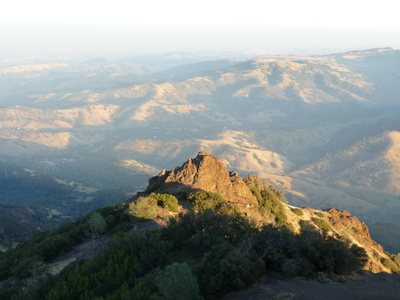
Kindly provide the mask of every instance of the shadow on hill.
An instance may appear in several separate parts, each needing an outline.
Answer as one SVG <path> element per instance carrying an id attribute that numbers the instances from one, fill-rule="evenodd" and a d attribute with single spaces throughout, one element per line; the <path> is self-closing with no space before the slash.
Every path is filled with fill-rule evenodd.
<path id="1" fill-rule="evenodd" d="M 260 284 L 248 290 L 233 294 L 228 295 L 222 299 L 240 300 L 255 299 L 264 299 L 267 297 L 277 299 L 320 300 L 318 299 L 333 300 L 339 299 L 343 300 L 368 299 L 374 300 L 377 299 L 399 299 L 400 291 L 400 276 L 395 274 L 390 274 L 384 273 L 374 274 L 368 272 L 365 276 L 361 276 L 344 284 L 336 282 L 322 283 L 311 281 L 295 280 L 291 280 L 268 278 L 265 283 Z"/>

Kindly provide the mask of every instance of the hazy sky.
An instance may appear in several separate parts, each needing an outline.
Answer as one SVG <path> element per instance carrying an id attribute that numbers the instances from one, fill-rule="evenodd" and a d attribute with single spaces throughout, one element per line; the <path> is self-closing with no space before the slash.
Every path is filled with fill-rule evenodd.
<path id="1" fill-rule="evenodd" d="M 32 0 L 3 1 L 0 11 L 0 51 L 12 51 L 26 47 L 38 48 L 77 47 L 114 51 L 118 48 L 136 52 L 189 51 L 199 50 L 250 49 L 259 48 L 259 51 L 290 53 L 322 53 L 379 47 L 387 47 L 400 48 L 400 22 L 396 1 L 382 0 L 378 1 L 340 0 L 331 1 L 313 0 L 240 0 L 203 0 L 199 1 L 181 0 L 126 0 L 70 0 L 66 1 Z"/>
<path id="2" fill-rule="evenodd" d="M 181 0 L 153 0 L 139 1 L 131 0 L 127 1 L 121 0 L 71 0 L 65 1 L 43 0 L 15 0 L 3 2 L 0 14 L 0 19 L 4 21 L 52 21 L 119 22 L 130 22 L 138 24 L 168 24 L 191 25 L 195 24 L 230 25 L 243 24 L 266 25 L 305 26 L 324 26 L 362 28 L 393 28 L 400 29 L 400 24 L 398 16 L 398 7 L 395 1 L 382 0 L 378 1 L 360 0 L 338 0 L 332 1 L 310 0 L 276 0 L 272 1 L 264 0 L 248 0 L 244 1 L 226 0 L 203 0 L 199 1 Z"/>

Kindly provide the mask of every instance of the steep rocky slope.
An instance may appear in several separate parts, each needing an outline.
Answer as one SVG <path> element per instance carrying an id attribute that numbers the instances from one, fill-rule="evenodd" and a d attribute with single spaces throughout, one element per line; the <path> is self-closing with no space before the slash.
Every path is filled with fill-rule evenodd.
<path id="1" fill-rule="evenodd" d="M 191 192 L 201 190 L 220 194 L 231 204 L 236 206 L 249 218 L 261 226 L 269 223 L 280 224 L 275 215 L 271 218 L 262 213 L 255 192 L 254 187 L 276 191 L 272 186 L 265 185 L 258 177 L 248 176 L 243 179 L 235 172 L 228 172 L 220 159 L 201 150 L 196 157 L 185 162 L 182 166 L 170 171 L 164 170 L 157 176 L 153 177 L 149 180 L 149 189 L 155 193 L 166 193 L 175 194 L 181 191 Z M 283 212 L 286 216 L 287 223 L 295 232 L 299 232 L 303 221 L 310 222 L 314 227 L 327 231 L 329 235 L 339 239 L 346 239 L 351 244 L 355 244 L 365 249 L 368 255 L 368 261 L 364 268 L 375 273 L 384 271 L 391 272 L 389 268 L 381 263 L 385 260 L 391 260 L 382 247 L 371 238 L 368 227 L 356 217 L 345 211 L 340 211 L 334 208 L 320 210 L 309 208 L 299 208 L 286 204 L 283 197 L 280 203 L 283 207 Z M 133 201 L 143 193 L 130 200 Z M 323 224 L 329 224 L 325 229 Z"/>
<path id="2" fill-rule="evenodd" d="M 155 192 L 161 191 L 171 193 L 176 193 L 183 189 L 198 190 L 203 190 L 218 193 L 233 203 L 240 204 L 242 207 L 255 205 L 256 199 L 247 187 L 245 183 L 239 176 L 237 172 L 228 172 L 221 161 L 214 156 L 210 155 L 201 150 L 195 159 L 190 159 L 180 167 L 170 171 L 165 170 L 156 177 L 149 179 L 149 187 L 156 187 Z"/>

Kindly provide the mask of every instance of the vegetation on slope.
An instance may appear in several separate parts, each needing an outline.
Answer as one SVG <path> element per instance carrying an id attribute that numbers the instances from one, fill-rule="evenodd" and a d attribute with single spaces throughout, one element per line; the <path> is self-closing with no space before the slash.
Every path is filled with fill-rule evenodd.
<path id="1" fill-rule="evenodd" d="M 32 170 L 27 170 L 0 160 L 0 244 L 10 248 L 14 242 L 19 242 L 26 241 L 36 233 L 43 230 L 53 228 L 61 224 L 75 219 L 86 214 L 92 210 L 103 206 L 118 203 L 127 197 L 124 191 L 100 191 L 88 193 L 82 192 L 83 188 L 75 183 L 70 183 L 61 181 L 51 176 L 39 174 Z"/>
<path id="2" fill-rule="evenodd" d="M 337 239 L 318 229 L 309 222 L 303 222 L 299 233 L 295 233 L 292 228 L 282 221 L 286 216 L 283 209 L 279 208 L 277 191 L 253 181 L 257 188 L 254 193 L 260 193 L 259 211 L 267 210 L 267 216 L 274 216 L 274 223 L 260 227 L 252 223 L 233 205 L 218 194 L 201 191 L 180 196 L 183 200 L 192 203 L 194 209 L 170 219 L 168 226 L 154 230 L 126 232 L 130 228 L 128 215 L 123 204 L 100 209 L 74 223 L 65 224 L 58 229 L 38 236 L 14 250 L 0 256 L 2 279 L 12 276 L 18 278 L 37 277 L 33 288 L 24 291 L 11 288 L 3 288 L 0 294 L 2 299 L 17 299 L 23 296 L 32 299 L 198 299 L 202 297 L 209 299 L 218 298 L 225 294 L 236 290 L 248 288 L 261 279 L 265 272 L 271 271 L 278 272 L 286 276 L 299 276 L 316 277 L 319 272 L 342 275 L 360 270 L 366 260 L 366 253 L 363 249 L 344 240 Z M 74 245 L 105 232 L 115 232 L 105 249 L 92 260 L 84 262 L 56 277 L 46 274 L 45 267 L 39 268 L 61 254 L 69 251 Z M 148 196 L 144 199 L 174 199 L 164 194 L 163 196 Z M 22 261 L 26 266 L 27 274 L 19 274 Z"/>
<path id="3" fill-rule="evenodd" d="M 108 232 L 126 230 L 130 229 L 129 218 L 124 212 L 125 208 L 123 203 L 117 205 L 101 208 L 74 222 L 67 223 L 62 225 L 58 228 L 47 232 L 40 233 L 30 240 L 21 244 L 15 249 L 11 249 L 7 251 L 0 256 L 0 280 L 3 280 L 11 276 L 15 276 L 19 279 L 23 279 L 32 275 L 32 267 L 38 262 L 47 264 L 54 259 L 70 251 L 75 246 L 81 243 L 98 237 Z"/>

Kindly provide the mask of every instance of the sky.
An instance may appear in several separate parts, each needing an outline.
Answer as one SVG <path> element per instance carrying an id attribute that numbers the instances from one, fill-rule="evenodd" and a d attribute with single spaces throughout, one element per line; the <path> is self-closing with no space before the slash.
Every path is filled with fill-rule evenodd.
<path id="1" fill-rule="evenodd" d="M 77 48 L 91 50 L 116 51 L 116 49 L 123 49 L 138 53 L 170 51 L 219 51 L 231 49 L 243 49 L 269 53 L 323 54 L 358 49 L 385 47 L 400 48 L 400 23 L 396 1 L 342 0 L 329 1 L 305 0 L 240 0 L 204 0 L 200 1 L 164 0 L 112 0 L 71 0 L 65 1 L 33 0 L 13 0 L 2 3 L 0 11 L 0 51 L 11 52 L 22 49 Z"/>

